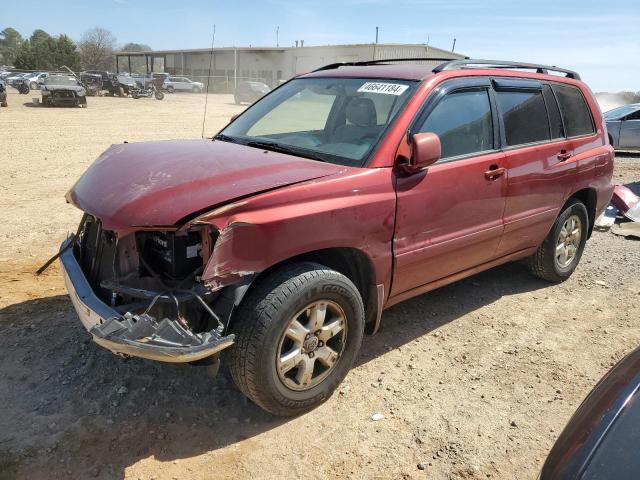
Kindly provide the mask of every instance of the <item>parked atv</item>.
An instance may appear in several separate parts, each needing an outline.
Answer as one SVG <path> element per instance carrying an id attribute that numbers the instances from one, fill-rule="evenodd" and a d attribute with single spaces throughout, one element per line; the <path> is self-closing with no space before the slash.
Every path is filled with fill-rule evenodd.
<path id="1" fill-rule="evenodd" d="M 18 91 L 21 94 L 26 94 L 30 93 L 30 89 L 29 82 L 23 79 L 18 79 L 20 80 L 15 81 L 13 85 Z"/>

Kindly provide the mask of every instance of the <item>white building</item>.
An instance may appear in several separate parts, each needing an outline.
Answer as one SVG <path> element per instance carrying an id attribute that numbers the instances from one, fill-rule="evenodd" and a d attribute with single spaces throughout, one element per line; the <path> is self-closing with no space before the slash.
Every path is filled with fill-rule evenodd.
<path id="1" fill-rule="evenodd" d="M 164 72 L 206 82 L 210 72 L 210 91 L 232 91 L 238 82 L 249 80 L 260 81 L 272 87 L 295 75 L 308 72 L 330 63 L 406 58 L 463 59 L 464 55 L 422 44 L 356 44 L 346 45 L 288 47 L 228 47 L 209 49 L 168 50 L 137 52 L 121 52 L 116 55 L 118 72 L 130 72 L 137 69 L 137 73 Z M 428 63 L 439 64 L 440 60 L 434 60 Z"/>

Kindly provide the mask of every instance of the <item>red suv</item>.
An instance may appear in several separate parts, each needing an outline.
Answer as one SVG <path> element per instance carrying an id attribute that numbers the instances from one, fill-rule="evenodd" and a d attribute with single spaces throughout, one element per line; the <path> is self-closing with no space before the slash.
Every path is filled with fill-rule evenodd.
<path id="1" fill-rule="evenodd" d="M 335 64 L 298 77 L 277 88 L 241 114 L 211 140 L 149 142 L 111 146 L 72 187 L 66 199 L 85 212 L 77 233 L 61 245 L 61 259 L 66 283 L 80 319 L 97 343 L 118 354 L 168 362 L 197 362 L 218 365 L 221 351 L 237 386 L 258 405 L 277 415 L 295 415 L 327 399 L 354 363 L 365 331 L 377 331 L 384 308 L 505 262 L 527 259 L 534 275 L 555 283 L 568 278 L 577 266 L 596 217 L 604 210 L 612 194 L 613 154 L 600 111 L 590 91 L 575 72 L 539 65 L 477 60 L 457 60 L 434 67 L 386 62 Z"/>

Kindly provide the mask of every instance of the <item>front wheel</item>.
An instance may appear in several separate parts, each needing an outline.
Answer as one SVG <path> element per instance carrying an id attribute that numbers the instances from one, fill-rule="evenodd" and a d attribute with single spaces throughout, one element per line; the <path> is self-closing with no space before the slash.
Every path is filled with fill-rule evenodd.
<path id="1" fill-rule="evenodd" d="M 534 275 L 546 281 L 557 283 L 568 279 L 576 268 L 582 255 L 586 242 L 589 229 L 588 213 L 584 204 L 577 199 L 571 199 L 557 218 L 547 237 L 534 254 L 528 259 L 529 267 Z"/>
<path id="2" fill-rule="evenodd" d="M 167 88 L 167 92 L 171 94 L 173 94 L 175 92 L 175 88 L 173 86 L 169 85 Z"/>
<path id="3" fill-rule="evenodd" d="M 364 326 L 364 308 L 359 292 L 351 281 L 342 274 L 315 263 L 300 263 L 283 267 L 264 278 L 247 296 L 230 330 L 236 335 L 236 342 L 229 352 L 229 363 L 231 375 L 237 387 L 255 403 L 274 415 L 291 416 L 308 411 L 328 399 L 352 366 L 361 345 Z"/>
<path id="4" fill-rule="evenodd" d="M 35 90 L 39 89 L 39 84 L 36 82 L 31 82 L 30 84 L 30 88 L 31 90 Z"/>
<path id="5" fill-rule="evenodd" d="M 160 91 L 156 91 L 155 94 L 155 98 L 158 100 L 163 100 L 164 96 L 164 93 Z"/>

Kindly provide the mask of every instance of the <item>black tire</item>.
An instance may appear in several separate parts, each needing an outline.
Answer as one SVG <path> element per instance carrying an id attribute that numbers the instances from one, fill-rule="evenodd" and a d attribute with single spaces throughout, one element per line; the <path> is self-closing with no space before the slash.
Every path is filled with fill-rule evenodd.
<path id="1" fill-rule="evenodd" d="M 531 271 L 537 277 L 550 282 L 557 283 L 562 282 L 570 277 L 578 265 L 585 246 L 589 229 L 588 213 L 586 207 L 580 200 L 574 198 L 569 200 L 560 214 L 554 223 L 547 237 L 532 256 L 528 258 L 528 264 Z M 580 229 L 581 233 L 578 246 L 576 251 L 570 262 L 564 266 L 560 265 L 556 257 L 556 247 L 558 246 L 562 230 L 565 224 L 572 216 L 576 216 L 580 221 Z"/>
<path id="2" fill-rule="evenodd" d="M 39 89 L 39 84 L 36 82 L 31 82 L 30 85 L 29 84 L 31 90 L 35 90 Z"/>
<path id="3" fill-rule="evenodd" d="M 255 403 L 272 414 L 283 416 L 298 415 L 315 407 L 328 399 L 347 374 L 354 362 L 361 345 L 364 327 L 364 307 L 358 291 L 353 283 L 345 276 L 318 264 L 306 262 L 286 266 L 268 275 L 253 288 L 243 302 L 231 327 L 231 332 L 236 335 L 234 346 L 229 349 L 227 359 L 231 375 L 238 388 Z M 339 306 L 344 314 L 346 330 L 339 342 L 340 353 L 330 369 L 318 379 L 318 383 L 302 390 L 290 389 L 281 378 L 276 365 L 276 358 L 281 355 L 282 339 L 296 313 L 303 312 L 311 303 L 325 300 Z M 325 347 L 322 343 L 316 337 L 318 348 Z M 312 353 L 306 353 L 307 357 L 313 357 Z"/>
<path id="4" fill-rule="evenodd" d="M 3 100 L 0 104 L 1 107 L 8 107 L 8 104 L 6 100 L 4 102 Z"/>
<path id="5" fill-rule="evenodd" d="M 160 91 L 156 91 L 155 94 L 155 98 L 158 100 L 163 100 L 164 98 L 164 93 Z"/>
<path id="6" fill-rule="evenodd" d="M 138 99 L 139 97 L 138 93 L 137 91 L 133 91 L 131 94 L 132 98 L 134 99 Z"/>
<path id="7" fill-rule="evenodd" d="M 167 92 L 171 94 L 173 94 L 175 92 L 175 88 L 171 85 L 170 84 L 167 88 Z"/>

